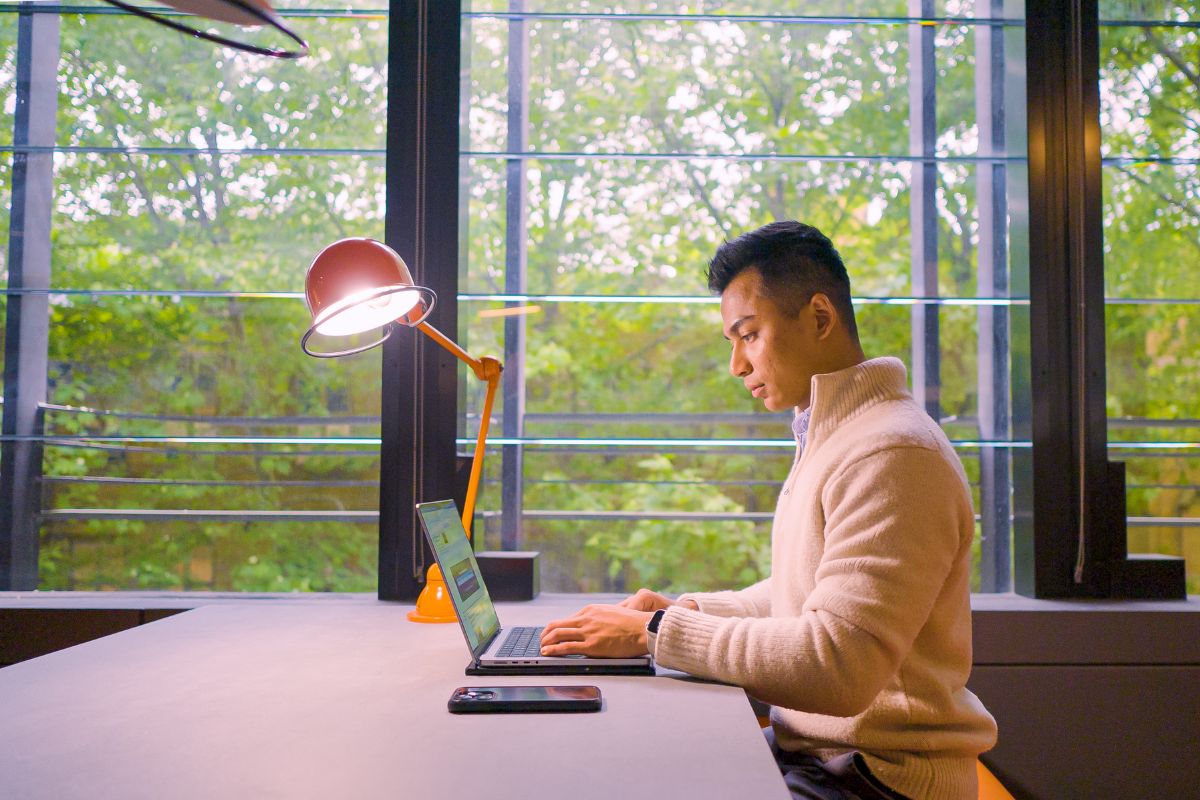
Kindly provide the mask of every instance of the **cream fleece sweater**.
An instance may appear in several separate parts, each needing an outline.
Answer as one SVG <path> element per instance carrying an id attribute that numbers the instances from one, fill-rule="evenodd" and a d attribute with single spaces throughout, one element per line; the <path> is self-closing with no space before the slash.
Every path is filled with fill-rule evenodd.
<path id="1" fill-rule="evenodd" d="M 916 800 L 964 799 L 977 797 L 974 760 L 996 742 L 996 722 L 965 685 L 972 665 L 969 570 L 974 518 L 965 472 L 945 435 L 908 393 L 904 364 L 895 358 L 881 358 L 812 379 L 811 418 L 806 442 L 781 491 L 772 528 L 772 571 L 770 577 L 741 591 L 689 594 L 701 611 L 672 606 L 660 622 L 653 655 L 661 665 L 740 685 L 772 706 L 771 719 L 779 746 L 828 758 L 853 749 L 861 750 L 872 772 L 890 787 Z"/>

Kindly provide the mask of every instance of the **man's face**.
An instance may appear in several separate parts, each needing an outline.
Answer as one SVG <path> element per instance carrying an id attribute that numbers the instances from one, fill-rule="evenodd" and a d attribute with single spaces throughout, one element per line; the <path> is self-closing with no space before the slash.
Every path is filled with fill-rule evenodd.
<path id="1" fill-rule="evenodd" d="M 762 279 L 757 269 L 751 267 L 735 277 L 720 296 L 724 336 L 731 342 L 732 349 L 729 369 L 732 375 L 740 379 L 751 394 L 762 401 L 768 410 L 779 411 L 796 406 L 806 408 L 810 401 L 811 377 L 818 372 L 816 357 L 821 337 L 811 303 L 802 308 L 798 314 L 788 314 L 773 300 L 763 295 Z"/>

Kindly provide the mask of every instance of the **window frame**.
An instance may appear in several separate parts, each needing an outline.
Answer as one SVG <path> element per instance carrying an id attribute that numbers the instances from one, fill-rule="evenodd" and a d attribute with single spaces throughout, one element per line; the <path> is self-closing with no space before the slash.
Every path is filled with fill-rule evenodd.
<path id="1" fill-rule="evenodd" d="M 1026 7 L 1026 72 L 1030 210 L 1029 237 L 1030 271 L 1030 341 L 1047 345 L 1029 348 L 1031 408 L 1029 420 L 1013 418 L 1014 428 L 1028 427 L 1032 434 L 1032 452 L 1014 457 L 1013 583 L 1017 593 L 1040 598 L 1090 597 L 1176 599 L 1186 596 L 1183 558 L 1130 558 L 1126 550 L 1124 465 L 1107 461 L 1107 441 L 1099 129 L 1099 13 L 1097 0 L 1028 0 Z M 425 51 L 458 53 L 461 36 L 461 3 L 439 4 L 433 13 L 447 24 L 431 28 L 420 22 L 431 10 L 426 3 L 392 2 L 393 24 L 423 31 Z M 423 140 L 430 151 L 460 139 L 458 104 L 458 63 L 447 64 L 440 95 L 430 100 L 432 126 Z M 417 525 L 397 525 L 382 509 L 390 489 L 384 486 L 381 497 L 381 550 L 414 552 L 414 574 L 429 558 Z M 453 483 L 454 459 L 419 449 L 416 456 L 427 477 L 417 490 L 425 496 L 444 496 Z M 459 228 L 444 223 L 458 215 L 445 215 L 428 235 L 447 247 L 457 243 Z M 457 291 L 458 263 L 451 260 L 434 279 L 444 288 Z M 447 418 L 436 429 L 453 428 L 458 406 L 438 404 L 430 416 Z M 415 599 L 416 585 L 390 599 Z M 458 182 L 442 181 L 441 190 L 454 195 Z M 392 148 L 401 142 L 389 129 L 389 168 Z M 389 429 L 385 386 L 384 431 Z M 407 58 L 393 47 L 388 57 Z M 385 598 L 382 558 L 380 596 Z M 391 98 L 400 87 L 390 85 Z"/>
<path id="2" fill-rule="evenodd" d="M 1014 584 L 1017 592 L 1036 597 L 1118 597 L 1171 599 L 1185 597 L 1183 559 L 1129 557 L 1127 553 L 1124 465 L 1108 461 L 1107 442 L 1099 128 L 1099 13 L 1097 0 L 1028 0 L 1025 16 L 1029 189 L 1030 318 L 1030 395 L 1030 419 L 1013 418 L 1014 432 L 1031 431 L 1032 452 L 1014 454 Z M 442 330 L 457 331 L 462 211 L 459 207 L 462 7 L 460 0 L 389 0 L 389 23 L 385 238 L 414 268 L 414 277 L 442 297 L 430 321 Z M 412 506 L 420 499 L 463 495 L 465 471 L 455 448 L 461 392 L 454 358 L 417 335 L 392 336 L 383 346 L 378 591 L 380 599 L 412 601 L 420 590 L 431 558 Z M 0 480 L 0 590 L 36 589 L 38 529 L 35 520 L 40 464 L 27 458 L 36 442 L 24 440 L 16 402 L 5 402 Z M 8 287 L 8 348 L 19 348 L 20 304 L 36 299 Z M 18 352 L 9 351 L 5 363 L 5 392 L 14 396 L 29 377 L 17 374 Z M 21 20 L 54 15 L 58 10 L 21 3 Z M 26 156 L 14 138 L 14 210 L 16 206 L 16 164 Z"/>

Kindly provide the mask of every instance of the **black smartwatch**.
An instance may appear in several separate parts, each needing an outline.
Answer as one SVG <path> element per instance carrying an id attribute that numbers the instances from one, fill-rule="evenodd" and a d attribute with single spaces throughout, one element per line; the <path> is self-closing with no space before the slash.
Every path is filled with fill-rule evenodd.
<path id="1" fill-rule="evenodd" d="M 656 638 L 661 621 L 665 613 L 665 609 L 658 609 L 653 614 L 646 624 L 647 638 L 647 650 L 652 656 L 655 649 Z"/>

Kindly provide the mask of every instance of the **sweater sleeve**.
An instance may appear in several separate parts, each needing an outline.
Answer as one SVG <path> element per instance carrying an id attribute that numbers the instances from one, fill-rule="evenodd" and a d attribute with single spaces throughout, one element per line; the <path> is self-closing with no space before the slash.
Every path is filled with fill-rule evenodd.
<path id="1" fill-rule="evenodd" d="M 765 617 L 770 615 L 770 579 L 767 578 L 739 591 L 724 591 L 708 593 L 686 593 L 677 598 L 681 601 L 692 599 L 703 613 L 720 617 Z"/>
<path id="2" fill-rule="evenodd" d="M 962 557 L 965 531 L 973 531 L 973 515 L 961 478 L 939 451 L 916 447 L 900 447 L 875 452 L 846 465 L 825 484 L 821 500 L 825 515 L 825 544 L 814 587 L 797 616 L 754 619 L 725 618 L 677 607 L 668 609 L 660 624 L 654 656 L 661 665 L 740 685 L 765 702 L 805 712 L 846 717 L 861 714 L 894 675 L 926 621 L 956 559 Z M 789 565 L 775 565 L 775 576 Z"/>

